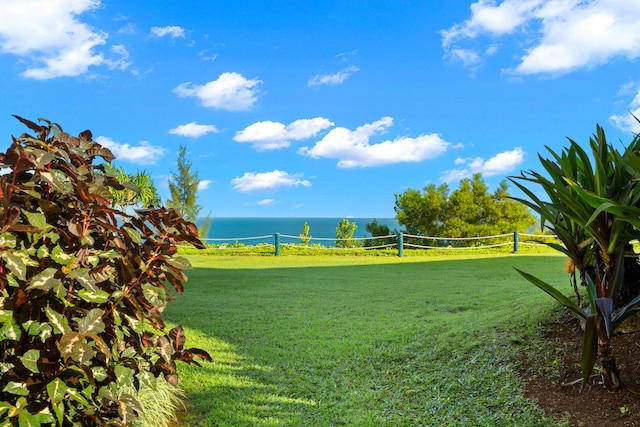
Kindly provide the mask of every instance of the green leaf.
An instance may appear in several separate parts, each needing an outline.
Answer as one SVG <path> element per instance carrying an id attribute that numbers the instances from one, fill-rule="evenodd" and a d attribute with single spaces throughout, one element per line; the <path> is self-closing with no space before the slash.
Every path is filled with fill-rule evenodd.
<path id="1" fill-rule="evenodd" d="M 5 323 L 12 320 L 13 318 L 13 312 L 12 310 L 8 310 L 0 309 L 0 323 L 4 324 Z"/>
<path id="2" fill-rule="evenodd" d="M 133 241 L 134 243 L 141 244 L 142 242 L 141 235 L 139 231 L 133 228 L 129 227 L 123 227 L 123 230 L 126 231 L 129 236 Z"/>
<path id="3" fill-rule="evenodd" d="M 19 284 L 16 279 L 13 275 L 8 275 L 6 276 L 8 283 L 8 285 L 11 287 L 19 287 Z"/>
<path id="4" fill-rule="evenodd" d="M 13 233 L 8 232 L 0 234 L 0 247 L 10 248 L 14 248 L 16 244 L 16 237 Z"/>
<path id="5" fill-rule="evenodd" d="M 49 323 L 42 323 L 34 321 L 29 321 L 22 324 L 23 328 L 27 330 L 27 334 L 31 336 L 38 336 L 43 343 L 52 336 L 52 332 L 53 328 Z"/>
<path id="6" fill-rule="evenodd" d="M 115 366 L 114 370 L 116 377 L 116 382 L 119 387 L 125 386 L 129 386 L 133 385 L 134 377 L 134 372 L 132 369 L 120 364 Z"/>
<path id="7" fill-rule="evenodd" d="M 19 427 L 40 427 L 41 425 L 38 418 L 26 411 L 21 411 L 19 414 L 18 419 L 19 423 Z"/>
<path id="8" fill-rule="evenodd" d="M 95 353 L 91 347 L 83 342 L 81 334 L 72 332 L 62 336 L 59 343 L 60 352 L 63 358 L 67 359 L 71 359 L 82 364 L 86 364 L 90 362 L 93 357 L 94 357 Z"/>
<path id="9" fill-rule="evenodd" d="M 0 340 L 3 339 L 17 341 L 22 337 L 22 332 L 19 326 L 15 321 L 16 320 L 11 319 L 10 321 L 6 322 L 0 330 Z"/>
<path id="10" fill-rule="evenodd" d="M 44 213 L 40 212 L 29 212 L 23 209 L 22 210 L 23 214 L 27 217 L 29 224 L 37 228 L 41 231 L 46 231 L 47 228 L 50 227 L 47 223 Z"/>
<path id="11" fill-rule="evenodd" d="M 162 307 L 166 306 L 166 293 L 164 289 L 149 283 L 142 284 L 143 294 L 150 304 Z"/>
<path id="12" fill-rule="evenodd" d="M 3 392 L 9 393 L 14 395 L 23 396 L 29 396 L 29 391 L 26 385 L 27 384 L 23 382 L 19 382 L 9 381 L 3 389 Z"/>
<path id="13" fill-rule="evenodd" d="M 612 328 L 614 329 L 628 317 L 632 314 L 637 313 L 640 309 L 640 308 L 636 306 L 640 303 L 640 295 L 634 298 L 633 300 L 628 303 L 618 312 L 614 316 L 612 320 Z"/>
<path id="14" fill-rule="evenodd" d="M 590 314 L 597 314 L 597 308 L 596 304 L 597 292 L 595 285 L 589 274 L 586 274 L 587 290 L 587 294 L 589 299 L 590 307 Z"/>
<path id="15" fill-rule="evenodd" d="M 567 297 L 553 286 L 535 277 L 516 268 L 514 269 L 534 285 L 548 294 L 579 317 L 585 320 L 589 315 L 579 305 Z"/>
<path id="16" fill-rule="evenodd" d="M 53 326 L 56 333 L 61 334 L 65 334 L 71 332 L 67 319 L 61 314 L 52 309 L 49 305 L 45 309 L 45 313 L 50 322 Z"/>
<path id="17" fill-rule="evenodd" d="M 5 266 L 10 270 L 12 274 L 22 281 L 26 280 L 26 275 L 27 265 L 25 261 L 24 256 L 21 256 L 15 253 L 3 252 L 2 254 L 2 258 L 5 262 Z"/>
<path id="18" fill-rule="evenodd" d="M 78 331 L 81 335 L 98 334 L 104 331 L 105 326 L 102 320 L 102 317 L 104 313 L 103 309 L 96 308 L 89 311 L 86 316 L 78 321 Z"/>
<path id="19" fill-rule="evenodd" d="M 51 289 L 61 281 L 54 277 L 58 270 L 54 268 L 47 268 L 33 277 L 31 280 L 27 290 L 33 290 L 35 289 L 45 291 L 45 292 Z"/>
<path id="20" fill-rule="evenodd" d="M 166 263 L 174 267 L 178 268 L 182 270 L 193 269 L 192 265 L 189 260 L 183 257 L 176 256 L 176 257 L 167 258 Z"/>
<path id="21" fill-rule="evenodd" d="M 55 418 L 50 414 L 41 412 L 36 414 L 35 413 L 34 418 L 38 421 L 39 425 L 45 424 L 48 426 L 55 422 Z"/>
<path id="22" fill-rule="evenodd" d="M 10 410 L 14 408 L 14 406 L 10 404 L 11 403 L 5 401 L 1 401 L 0 404 L 0 414 L 8 410 Z M 0 424 L 0 426 L 3 426 L 5 424 Z M 2 422 L 1 419 L 0 422 Z M 10 423 L 9 426 L 11 425 Z"/>
<path id="23" fill-rule="evenodd" d="M 99 304 L 107 302 L 109 299 L 109 293 L 101 290 L 94 290 L 96 291 L 84 289 L 78 292 L 78 296 L 83 300 L 90 303 L 97 303 Z"/>
<path id="24" fill-rule="evenodd" d="M 68 276 L 73 279 L 78 283 L 85 289 L 93 291 L 98 291 L 98 288 L 95 283 L 96 283 L 92 276 L 89 273 L 89 269 L 83 268 L 72 271 Z"/>
<path id="25" fill-rule="evenodd" d="M 587 316 L 585 323 L 585 328 L 581 362 L 583 379 L 583 385 L 586 384 L 595 364 L 597 356 L 597 323 L 598 315 Z"/>
<path id="26" fill-rule="evenodd" d="M 609 298 L 596 298 L 595 301 L 599 314 L 603 317 L 605 325 L 606 332 L 608 337 L 611 337 L 612 333 L 612 324 L 613 303 L 613 299 Z"/>
<path id="27" fill-rule="evenodd" d="M 64 401 L 63 403 L 62 401 L 55 404 L 53 404 L 53 409 L 56 415 L 57 421 L 58 421 L 58 425 L 63 425 L 64 420 L 65 410 Z"/>
<path id="28" fill-rule="evenodd" d="M 143 322 L 136 318 L 128 315 L 127 314 L 123 314 L 123 316 L 130 326 L 135 333 L 141 334 L 144 330 L 144 326 Z"/>
<path id="29" fill-rule="evenodd" d="M 101 382 L 105 380 L 108 376 L 106 370 L 101 366 L 93 366 L 91 368 L 93 376 L 96 381 Z"/>
<path id="30" fill-rule="evenodd" d="M 52 259 L 57 263 L 61 265 L 65 265 L 65 266 L 70 264 L 76 260 L 75 256 L 66 252 L 58 245 L 53 248 L 51 255 Z"/>
<path id="31" fill-rule="evenodd" d="M 71 399 L 72 399 L 84 406 L 90 406 L 89 402 L 87 401 L 85 397 L 83 397 L 81 393 L 79 393 L 76 389 L 72 388 L 68 388 L 67 392 Z"/>
<path id="32" fill-rule="evenodd" d="M 61 402 L 65 397 L 68 388 L 64 382 L 60 378 L 55 378 L 54 380 L 47 384 L 46 388 L 48 393 L 49 397 L 54 404 Z"/>
<path id="33" fill-rule="evenodd" d="M 81 335 L 76 332 L 68 332 L 63 335 L 60 340 L 58 344 L 61 356 L 65 359 L 70 359 L 77 360 L 74 358 L 74 354 L 77 348 L 82 345 Z"/>
<path id="34" fill-rule="evenodd" d="M 37 251 L 37 255 L 38 259 L 42 259 L 46 258 L 50 256 L 50 252 L 48 247 L 44 245 L 43 245 L 39 247 Z"/>
<path id="35" fill-rule="evenodd" d="M 24 366 L 31 371 L 35 373 L 39 373 L 38 363 L 40 359 L 40 350 L 32 349 L 27 351 L 24 355 L 19 357 Z"/>

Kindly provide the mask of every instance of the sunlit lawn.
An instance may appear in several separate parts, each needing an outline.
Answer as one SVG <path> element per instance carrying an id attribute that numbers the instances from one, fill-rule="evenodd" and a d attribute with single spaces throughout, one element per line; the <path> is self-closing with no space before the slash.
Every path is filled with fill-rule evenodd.
<path id="1" fill-rule="evenodd" d="M 196 269 L 190 271 L 185 296 L 170 304 L 165 314 L 168 321 L 186 326 L 189 345 L 206 349 L 216 360 L 201 367 L 180 365 L 181 385 L 189 395 L 188 426 L 438 426 L 443 425 L 478 426 L 554 426 L 533 403 L 522 396 L 522 385 L 513 366 L 513 354 L 555 306 L 550 298 L 529 284 L 513 270 L 515 266 L 568 289 L 567 278 L 562 271 L 563 258 L 555 256 L 441 257 L 243 257 L 190 255 Z"/>

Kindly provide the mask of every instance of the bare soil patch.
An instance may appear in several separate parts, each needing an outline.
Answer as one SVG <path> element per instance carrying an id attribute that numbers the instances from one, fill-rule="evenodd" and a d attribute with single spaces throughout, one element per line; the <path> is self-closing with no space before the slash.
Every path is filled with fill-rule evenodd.
<path id="1" fill-rule="evenodd" d="M 530 346 L 520 354 L 520 375 L 526 382 L 526 396 L 537 400 L 540 407 L 550 416 L 563 416 L 569 419 L 571 426 L 598 427 L 640 426 L 640 357 L 640 332 L 620 334 L 612 337 L 612 345 L 621 377 L 627 388 L 613 392 L 605 390 L 601 383 L 599 375 L 593 376 L 585 387 L 581 388 L 581 378 L 580 360 L 583 336 L 578 321 L 568 317 L 543 325 L 542 332 L 544 343 Z"/>

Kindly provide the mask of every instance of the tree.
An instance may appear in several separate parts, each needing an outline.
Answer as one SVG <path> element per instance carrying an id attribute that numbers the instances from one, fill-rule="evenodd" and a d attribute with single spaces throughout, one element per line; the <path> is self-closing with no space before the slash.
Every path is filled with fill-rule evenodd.
<path id="1" fill-rule="evenodd" d="M 433 184 L 430 184 L 424 188 L 424 193 L 414 189 L 409 189 L 405 192 L 400 194 L 395 193 L 395 204 L 394 208 L 398 223 L 405 226 L 407 233 L 415 235 L 430 236 L 440 236 L 443 228 L 444 217 L 449 189 L 447 185 L 443 184 L 437 187 Z"/>
<path id="2" fill-rule="evenodd" d="M 472 179 L 466 178 L 461 180 L 458 188 L 449 194 L 449 189 L 446 183 L 437 187 L 433 184 L 428 185 L 422 194 L 419 190 L 410 189 L 401 194 L 396 194 L 395 208 L 397 221 L 406 227 L 408 233 L 423 236 L 460 238 L 497 235 L 520 231 L 528 231 L 537 221 L 527 208 L 509 198 L 507 182 L 503 181 L 494 193 L 490 194 L 481 174 L 475 174 Z"/>
<path id="3" fill-rule="evenodd" d="M 124 188 L 119 190 L 114 188 L 109 188 L 112 198 L 111 205 L 120 209 L 125 210 L 130 206 L 136 206 L 145 208 L 155 206 L 159 206 L 161 201 L 156 187 L 151 178 L 150 174 L 145 171 L 139 171 L 134 174 L 127 174 L 121 166 L 117 168 L 109 164 L 105 165 L 106 172 L 114 175 Z"/>
<path id="4" fill-rule="evenodd" d="M 366 239 L 364 242 L 364 246 L 368 247 L 389 245 L 394 243 L 396 237 L 379 238 L 382 236 L 388 236 L 392 234 L 388 226 L 380 223 L 376 217 L 369 223 L 365 224 L 365 228 L 375 239 Z"/>
<path id="5" fill-rule="evenodd" d="M 169 181 L 170 197 L 167 201 L 167 206 L 175 209 L 182 214 L 184 218 L 190 221 L 195 222 L 203 206 L 197 205 L 197 195 L 199 180 L 197 171 L 192 171 L 192 163 L 188 160 L 187 153 L 187 147 L 181 143 L 178 153 L 177 162 L 178 173 L 172 173 Z"/>
<path id="6" fill-rule="evenodd" d="M 552 158 L 539 157 L 547 176 L 533 171 L 522 172 L 520 176 L 510 178 L 529 198 L 517 199 L 540 215 L 542 226 L 548 223 L 563 244 L 547 244 L 568 256 L 568 261 L 565 265 L 577 294 L 576 273 L 587 294 L 588 307 L 584 308 L 554 287 L 527 273 L 518 270 L 525 278 L 557 300 L 584 322 L 584 343 L 582 353 L 583 384 L 587 381 L 596 363 L 600 364 L 602 381 L 606 388 L 613 390 L 623 387 L 611 344 L 612 333 L 628 316 L 639 311 L 638 283 L 628 277 L 624 259 L 630 242 L 640 236 L 640 136 L 636 135 L 622 154 L 608 143 L 603 129 L 597 125 L 596 132 L 589 142 L 590 154 L 572 139 L 560 155 L 548 149 Z M 546 194 L 547 200 L 542 200 L 528 184 L 538 185 Z"/>
<path id="7" fill-rule="evenodd" d="M 336 228 L 336 242 L 335 240 L 336 247 L 345 248 L 355 248 L 360 246 L 360 242 L 356 240 L 348 240 L 353 238 L 357 225 L 355 221 L 351 223 L 348 219 L 344 219 L 340 222 L 339 222 Z"/>
<path id="8" fill-rule="evenodd" d="M 211 213 L 210 211 L 199 226 L 198 229 L 198 236 L 202 239 L 206 239 L 208 235 L 211 228 L 212 219 L 211 218 Z"/>
<path id="9" fill-rule="evenodd" d="M 308 222 L 304 222 L 303 227 L 303 231 L 299 236 L 302 245 L 303 245 L 307 246 L 311 240 L 311 236 L 309 235 L 310 229 Z"/>

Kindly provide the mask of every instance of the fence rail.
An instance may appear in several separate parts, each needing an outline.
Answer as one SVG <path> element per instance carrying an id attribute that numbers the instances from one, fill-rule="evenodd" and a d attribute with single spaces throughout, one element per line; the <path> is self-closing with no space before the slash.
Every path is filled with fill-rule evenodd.
<path id="1" fill-rule="evenodd" d="M 422 236 L 400 233 L 383 236 L 354 238 L 322 238 L 307 236 L 298 236 L 276 233 L 269 235 L 235 238 L 205 238 L 201 239 L 205 244 L 221 242 L 220 247 L 224 248 L 228 247 L 226 242 L 234 241 L 233 248 L 238 242 L 261 241 L 257 244 L 270 244 L 274 246 L 276 256 L 280 256 L 282 247 L 306 248 L 318 250 L 344 250 L 363 249 L 367 250 L 397 248 L 398 257 L 403 257 L 404 248 L 451 250 L 461 250 L 482 249 L 512 246 L 514 254 L 518 252 L 521 245 L 536 246 L 547 246 L 541 241 L 549 239 L 555 239 L 556 235 L 546 235 L 515 232 L 489 236 L 467 237 L 448 237 Z M 336 246 L 330 246 L 314 242 L 334 242 Z M 264 243 L 268 239 L 273 243 Z M 440 245 L 433 243 L 441 241 Z"/>

